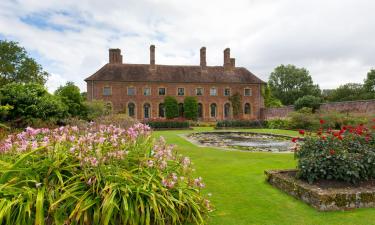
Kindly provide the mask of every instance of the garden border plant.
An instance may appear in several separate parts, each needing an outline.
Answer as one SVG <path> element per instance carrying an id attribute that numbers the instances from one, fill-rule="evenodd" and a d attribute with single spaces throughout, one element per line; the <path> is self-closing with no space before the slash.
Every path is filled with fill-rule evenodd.
<path id="1" fill-rule="evenodd" d="M 40 129 L 27 128 L 24 132 L 9 136 L 6 140 L 0 143 L 0 221 L 6 224 L 183 224 L 187 223 L 204 224 L 206 216 L 211 207 L 208 199 L 203 196 L 201 190 L 204 186 L 200 177 L 193 179 L 190 159 L 177 154 L 173 145 L 167 145 L 163 137 L 156 142 L 151 138 L 150 129 L 147 125 L 136 124 L 128 129 L 124 129 L 110 125 L 101 125 L 92 123 L 82 128 L 66 126 L 51 130 L 46 128 Z"/>

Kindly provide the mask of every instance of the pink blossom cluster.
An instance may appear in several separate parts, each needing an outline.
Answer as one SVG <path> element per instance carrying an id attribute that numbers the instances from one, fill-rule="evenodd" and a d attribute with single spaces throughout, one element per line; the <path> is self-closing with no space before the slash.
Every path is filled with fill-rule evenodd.
<path id="1" fill-rule="evenodd" d="M 151 131 L 149 126 L 142 124 L 136 124 L 128 129 L 121 128 L 111 125 L 98 125 L 94 123 L 90 123 L 86 128 L 79 128 L 75 126 L 65 126 L 54 129 L 40 128 L 42 129 L 26 128 L 23 132 L 13 135 L 9 135 L 4 141 L 0 143 L 0 154 L 16 154 L 44 147 L 52 151 L 56 145 L 65 149 L 80 161 L 82 165 L 88 165 L 94 167 L 109 160 L 123 160 L 128 154 L 127 148 L 136 140 L 140 137 L 149 136 Z"/>

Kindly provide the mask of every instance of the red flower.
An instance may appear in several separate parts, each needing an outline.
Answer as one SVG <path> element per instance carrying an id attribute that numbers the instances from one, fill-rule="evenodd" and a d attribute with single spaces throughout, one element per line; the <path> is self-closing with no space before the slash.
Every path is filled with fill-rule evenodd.
<path id="1" fill-rule="evenodd" d="M 337 137 L 341 134 L 339 132 L 335 132 L 332 134 L 336 137 Z"/>
<path id="2" fill-rule="evenodd" d="M 375 129 L 375 125 L 374 125 L 370 128 Z"/>
<path id="3" fill-rule="evenodd" d="M 326 122 L 322 119 L 320 119 L 320 123 L 321 125 L 325 123 Z"/>
<path id="4" fill-rule="evenodd" d="M 339 135 L 337 138 L 340 140 L 343 140 L 343 136 Z"/>
<path id="5" fill-rule="evenodd" d="M 303 130 L 299 130 L 299 134 L 304 135 L 305 133 L 305 131 Z"/>
<path id="6" fill-rule="evenodd" d="M 295 143 L 297 142 L 298 138 L 294 137 L 293 139 L 292 137 L 292 142 Z"/>
<path id="7" fill-rule="evenodd" d="M 335 150 L 333 149 L 330 150 L 330 155 L 334 155 L 335 154 Z"/>
<path id="8" fill-rule="evenodd" d="M 322 135 L 322 131 L 319 131 L 317 132 L 318 136 Z"/>
<path id="9" fill-rule="evenodd" d="M 320 137 L 324 140 L 326 140 L 326 136 L 322 136 Z"/>

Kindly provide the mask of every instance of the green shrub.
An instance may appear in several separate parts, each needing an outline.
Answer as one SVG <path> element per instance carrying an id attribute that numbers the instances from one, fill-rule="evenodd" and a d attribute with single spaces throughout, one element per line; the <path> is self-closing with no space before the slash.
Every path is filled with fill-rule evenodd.
<path id="1" fill-rule="evenodd" d="M 171 96 L 166 96 L 164 100 L 165 110 L 165 114 L 167 119 L 171 119 L 176 118 L 179 116 L 179 111 L 177 99 Z"/>
<path id="2" fill-rule="evenodd" d="M 0 105 L 0 121 L 4 121 L 6 117 L 10 110 L 12 110 L 14 107 L 8 104 L 4 105 Z"/>
<path id="3" fill-rule="evenodd" d="M 1 87 L 0 92 L 1 99 L 0 100 L 2 104 L 9 104 L 14 108 L 8 112 L 7 119 L 10 120 L 18 120 L 19 123 L 25 123 L 20 120 L 36 119 L 49 120 L 59 120 L 64 118 L 68 115 L 67 112 L 67 108 L 62 102 L 60 98 L 52 95 L 48 93 L 44 86 L 39 84 L 31 83 L 24 84 L 18 83 L 11 83 Z"/>
<path id="4" fill-rule="evenodd" d="M 237 91 L 236 93 L 229 97 L 228 100 L 231 102 L 233 111 L 233 115 L 236 119 L 242 112 L 242 97 Z"/>
<path id="5" fill-rule="evenodd" d="M 84 100 L 80 92 L 80 90 L 78 86 L 74 85 L 74 83 L 72 82 L 67 82 L 65 86 L 61 86 L 55 91 L 55 95 L 61 98 L 62 102 L 68 107 L 68 112 L 70 117 L 82 116 L 82 113 L 85 111 L 83 102 Z"/>
<path id="6" fill-rule="evenodd" d="M 319 128 L 319 120 L 317 119 L 318 115 L 312 113 L 312 109 L 310 108 L 303 108 L 298 111 L 293 112 L 289 114 L 290 122 L 290 128 L 293 129 L 300 129 L 313 130 Z"/>
<path id="7" fill-rule="evenodd" d="M 373 130 L 365 128 L 362 124 L 356 127 L 346 126 L 339 131 L 325 130 L 321 129 L 317 131 L 317 135 L 307 135 L 302 143 L 296 149 L 296 156 L 298 160 L 299 177 L 307 180 L 311 183 L 320 179 L 337 180 L 355 183 L 375 178 L 375 135 Z"/>
<path id="8" fill-rule="evenodd" d="M 198 103 L 196 98 L 191 96 L 189 96 L 184 99 L 184 116 L 186 119 L 193 120 L 197 120 L 198 116 Z"/>
<path id="9" fill-rule="evenodd" d="M 148 120 L 150 121 L 145 121 L 146 124 L 152 128 L 156 129 L 160 129 L 177 128 L 188 128 L 190 127 L 190 123 L 188 121 L 178 120 Z"/>
<path id="10" fill-rule="evenodd" d="M 267 120 L 266 122 L 267 128 L 272 129 L 289 129 L 291 128 L 290 124 L 290 120 L 289 119 L 285 119 L 277 118 L 279 119 L 275 119 Z"/>
<path id="11" fill-rule="evenodd" d="M 151 138 L 149 127 L 142 124 L 137 124 L 127 130 L 113 126 L 91 124 L 88 128 L 81 129 L 74 127 L 61 127 L 53 130 L 27 128 L 26 131 L 10 137 L 0 144 L 0 188 L 0 221 L 4 224 L 138 224 L 205 224 L 205 216 L 210 209 L 209 201 L 203 196 L 201 190 L 204 186 L 201 178 L 194 178 L 189 158 L 180 155 L 162 139 L 155 141 Z"/>
<path id="12" fill-rule="evenodd" d="M 255 128 L 262 128 L 266 127 L 266 122 L 264 121 L 245 120 L 244 120 L 225 120 L 221 121 L 218 121 L 216 125 L 217 128 L 234 127 L 238 127 Z"/>
<path id="13" fill-rule="evenodd" d="M 324 120 L 325 122 L 324 127 L 327 128 L 329 127 L 335 129 L 340 129 L 344 126 L 351 125 L 353 126 L 359 124 L 365 124 L 369 121 L 366 117 L 351 115 L 346 113 L 334 112 L 322 112 L 319 116 L 319 118 Z"/>
<path id="14" fill-rule="evenodd" d="M 108 106 L 107 102 L 105 102 L 101 100 L 94 100 L 90 101 L 84 102 L 85 109 L 84 118 L 89 121 L 91 121 L 97 118 L 104 116 L 109 115 L 112 113 L 112 109 L 109 107 Z"/>
<path id="15" fill-rule="evenodd" d="M 314 113 L 320 107 L 321 99 L 318 97 L 310 95 L 307 95 L 297 99 L 294 104 L 294 106 L 295 110 L 299 110 L 305 107 L 307 108 L 311 108 Z"/>

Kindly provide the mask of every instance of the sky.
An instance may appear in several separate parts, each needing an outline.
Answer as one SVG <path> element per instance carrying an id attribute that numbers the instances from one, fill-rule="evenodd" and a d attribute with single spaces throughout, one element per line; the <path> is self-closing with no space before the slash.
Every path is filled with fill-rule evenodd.
<path id="1" fill-rule="evenodd" d="M 291 64 L 308 69 L 314 81 L 323 89 L 335 88 L 349 82 L 363 82 L 368 71 L 375 66 L 375 0 L 224 0 L 190 0 L 186 1 L 176 0 L 59 0 L 38 1 L 34 0 L 0 0 L 0 39 L 16 41 L 28 51 L 51 75 L 46 85 L 51 92 L 68 81 L 72 81 L 80 87 L 83 92 L 87 89 L 84 79 L 95 72 L 108 62 L 108 48 L 121 48 L 125 63 L 149 63 L 149 45 L 156 44 L 156 64 L 199 65 L 199 49 L 204 45 L 207 49 L 207 65 L 223 65 L 223 50 L 229 46 L 232 57 L 236 58 L 236 66 L 245 67 L 265 81 L 276 66 L 283 64 Z"/>

